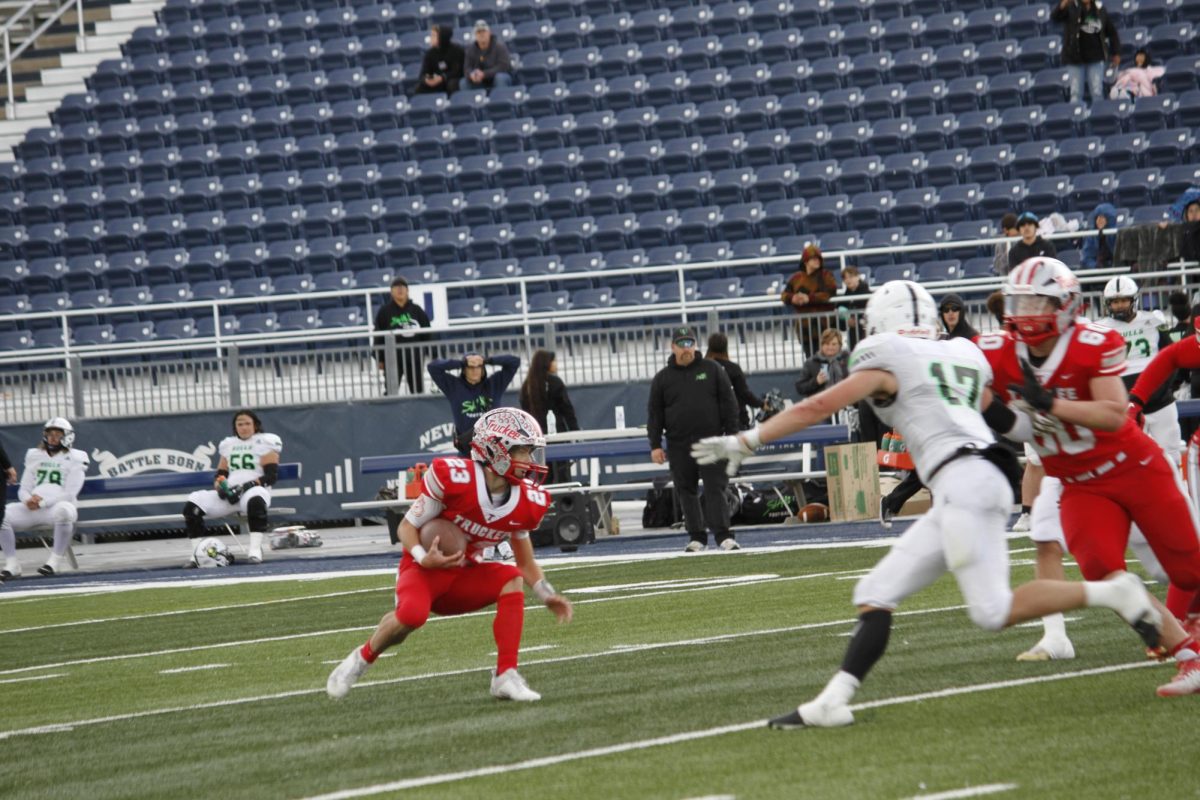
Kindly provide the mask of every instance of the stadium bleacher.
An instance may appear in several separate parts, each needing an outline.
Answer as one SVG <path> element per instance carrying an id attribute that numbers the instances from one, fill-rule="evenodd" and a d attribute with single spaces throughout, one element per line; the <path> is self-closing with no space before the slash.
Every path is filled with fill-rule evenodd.
<path id="1" fill-rule="evenodd" d="M 620 265 L 678 263 L 679 259 L 783 252 L 812 239 L 827 250 L 923 242 L 923 226 L 945 223 L 949 238 L 988 237 L 1002 212 L 1027 208 L 1082 217 L 1101 201 L 1144 210 L 1123 217 L 1150 220 L 1199 176 L 1190 164 L 1200 160 L 1200 48 L 1194 23 L 1197 3 L 1125 4 L 1111 11 L 1122 31 L 1124 58 L 1143 45 L 1168 68 L 1159 97 L 1071 104 L 1059 57 L 1060 37 L 1044 3 L 974 2 L 773 0 L 708 4 L 668 0 L 615 4 L 602 0 L 368 4 L 169 0 L 156 25 L 134 31 L 120 59 L 100 63 L 85 94 L 68 95 L 53 116 L 54 127 L 31 130 L 0 177 L 0 296 L 33 298 L 33 309 L 99 308 L 143 298 L 122 291 L 142 287 L 153 301 L 258 296 L 380 284 L 397 269 L 425 281 L 512 276 L 526 260 L 535 274 L 572 273 L 571 257 L 596 253 L 583 284 L 545 285 L 536 308 L 601 307 L 670 298 L 646 276 L 606 282 L 603 271 Z M 475 18 L 488 18 L 519 59 L 518 87 L 410 97 L 430 22 L 451 21 L 466 37 Z M 357 324 L 355 315 L 304 301 L 268 314 L 247 305 L 241 331 Z M 136 341 L 210 334 L 201 318 L 149 313 L 132 320 L 113 320 L 109 340 Z M 694 283 L 698 298 L 728 297 L 770 286 L 780 267 L 763 264 Z M 938 281 L 963 273 L 932 251 L 899 257 L 865 257 L 863 263 Z M 481 287 L 452 294 L 451 314 L 520 313 L 511 298 L 494 302 Z M 5 336 L 0 347 L 27 348 L 34 337 Z M 559 258 L 561 270 L 534 263 Z"/>

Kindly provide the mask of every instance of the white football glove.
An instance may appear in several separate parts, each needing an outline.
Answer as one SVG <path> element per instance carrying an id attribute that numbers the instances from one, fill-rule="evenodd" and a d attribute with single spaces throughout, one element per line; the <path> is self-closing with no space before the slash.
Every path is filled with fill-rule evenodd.
<path id="1" fill-rule="evenodd" d="M 707 465 L 726 461 L 726 473 L 731 477 L 736 476 L 743 460 L 754 452 L 737 434 L 727 436 L 707 437 L 693 444 L 691 454 L 698 464 Z"/>
<path id="2" fill-rule="evenodd" d="M 1021 398 L 1016 398 L 1008 403 L 1009 408 L 1015 412 L 1023 414 L 1029 418 L 1032 425 L 1033 432 L 1043 436 L 1051 435 L 1060 430 L 1061 425 L 1057 418 L 1038 410 Z"/>

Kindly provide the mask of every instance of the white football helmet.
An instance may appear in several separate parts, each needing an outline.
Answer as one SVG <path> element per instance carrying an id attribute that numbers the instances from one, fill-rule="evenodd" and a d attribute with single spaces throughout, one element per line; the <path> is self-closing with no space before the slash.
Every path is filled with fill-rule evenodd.
<path id="1" fill-rule="evenodd" d="M 214 537 L 208 537 L 199 541 L 194 550 L 193 559 L 197 567 L 203 568 L 218 567 L 226 567 L 232 565 L 235 561 L 234 555 L 227 546 Z"/>
<path id="2" fill-rule="evenodd" d="M 49 442 L 46 439 L 46 432 L 50 429 L 58 429 L 62 431 L 62 436 L 59 446 L 64 449 L 70 449 L 73 444 L 75 436 L 74 430 L 71 424 L 67 419 L 60 417 L 56 417 L 47 421 L 43 427 L 43 442 L 49 446 Z"/>
<path id="3" fill-rule="evenodd" d="M 1106 312 L 1113 318 L 1123 322 L 1131 322 L 1137 313 L 1137 301 L 1139 293 L 1138 283 L 1128 276 L 1116 276 L 1106 283 L 1103 292 L 1104 303 Z M 1129 308 L 1122 312 L 1114 312 L 1111 308 L 1111 301 L 1116 299 L 1129 299 L 1130 303 Z"/>
<path id="4" fill-rule="evenodd" d="M 927 290 L 915 282 L 904 280 L 892 280 L 873 292 L 866 306 L 867 335 L 894 333 L 904 336 L 929 339 L 938 339 L 940 333 L 937 304 Z"/>
<path id="5" fill-rule="evenodd" d="M 1054 258 L 1035 257 L 1024 261 L 1011 270 L 1003 289 L 1006 305 L 1006 323 L 1016 337 L 1027 344 L 1038 344 L 1061 335 L 1072 326 L 1082 311 L 1083 303 L 1078 279 L 1064 263 Z"/>
<path id="6" fill-rule="evenodd" d="M 488 410 L 475 423 L 471 448 L 474 460 L 484 463 L 511 483 L 518 484 L 523 479 L 528 479 L 535 485 L 540 485 L 548 473 L 545 463 L 545 438 L 537 421 L 529 414 L 521 409 L 505 407 Z M 513 459 L 511 450 L 519 445 L 531 448 L 530 461 L 520 461 Z M 524 470 L 524 474 L 516 475 L 517 470 Z"/>

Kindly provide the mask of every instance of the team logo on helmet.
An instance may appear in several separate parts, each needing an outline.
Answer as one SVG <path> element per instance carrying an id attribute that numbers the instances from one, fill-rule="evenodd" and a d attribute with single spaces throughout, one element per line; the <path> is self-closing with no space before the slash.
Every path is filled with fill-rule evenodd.
<path id="1" fill-rule="evenodd" d="M 499 475 L 515 485 L 525 478 L 538 486 L 549 472 L 545 464 L 545 440 L 538 422 L 527 412 L 514 408 L 496 408 L 485 413 L 475 422 L 472 444 L 472 455 L 474 459 L 488 465 Z M 512 450 L 518 447 L 530 447 L 529 460 L 518 460 L 513 457 Z"/>

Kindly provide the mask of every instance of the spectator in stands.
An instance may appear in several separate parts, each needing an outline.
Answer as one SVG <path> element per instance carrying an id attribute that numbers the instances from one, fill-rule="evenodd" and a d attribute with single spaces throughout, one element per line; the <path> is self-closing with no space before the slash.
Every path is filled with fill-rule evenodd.
<path id="1" fill-rule="evenodd" d="M 44 526 L 53 528 L 53 547 L 47 562 L 37 570 L 42 576 L 51 576 L 62 570 L 62 560 L 71 544 L 77 517 L 76 498 L 82 487 L 90 461 L 85 451 L 72 448 L 75 433 L 69 421 L 56 416 L 45 423 L 39 445 L 26 451 L 17 502 L 7 504 L 0 519 L 0 547 L 5 557 L 4 567 L 0 571 L 0 584 L 22 575 L 22 568 L 17 558 L 15 532 Z M 14 483 L 15 471 L 5 454 L 3 462 L 8 482 Z"/>
<path id="2" fill-rule="evenodd" d="M 1081 253 L 1081 267 L 1086 268 L 1103 268 L 1112 266 L 1115 241 L 1115 236 L 1104 231 L 1111 231 L 1111 224 L 1117 219 L 1117 209 L 1110 203 L 1101 203 L 1090 213 L 1088 222 L 1089 228 L 1099 231 L 1098 235 L 1084 240 Z"/>
<path id="3" fill-rule="evenodd" d="M 1102 99 L 1104 74 L 1109 60 L 1115 67 L 1120 64 L 1120 43 L 1117 31 L 1103 6 L 1094 0 L 1061 0 L 1051 14 L 1051 19 L 1063 25 L 1063 38 L 1061 60 L 1070 72 L 1070 101 L 1082 102 L 1085 81 L 1092 102 Z"/>
<path id="4" fill-rule="evenodd" d="M 15 485 L 18 481 L 17 469 L 13 466 L 4 448 L 0 444 L 0 472 L 4 473 L 8 485 Z M 3 523 L 3 504 L 0 504 L 0 523 Z"/>
<path id="5" fill-rule="evenodd" d="M 801 253 L 802 268 L 790 277 L 781 296 L 782 302 L 800 316 L 795 322 L 795 328 L 805 354 L 811 356 L 815 351 L 814 343 L 818 341 L 816 333 L 821 322 L 817 315 L 827 315 L 835 309 L 829 300 L 837 291 L 836 281 L 833 274 L 825 268 L 821 251 L 815 244 L 809 244 Z"/>
<path id="6" fill-rule="evenodd" d="M 839 294 L 843 297 L 852 296 L 858 299 L 845 301 L 837 307 L 838 318 L 845 321 L 848 335 L 848 346 L 851 351 L 858 341 L 860 331 L 859 327 L 861 314 L 865 307 L 871 293 L 868 283 L 856 266 L 848 265 L 841 272 L 843 286 Z"/>
<path id="7" fill-rule="evenodd" d="M 453 40 L 454 28 L 450 25 L 433 25 L 430 32 L 430 48 L 425 52 L 415 93 L 436 93 L 443 92 L 450 96 L 458 89 L 464 73 L 465 50 Z"/>
<path id="8" fill-rule="evenodd" d="M 392 280 L 390 300 L 382 306 L 376 316 L 374 325 L 375 331 L 399 331 L 397 344 L 406 345 L 398 351 L 398 367 L 407 384 L 410 394 L 418 394 L 424 391 L 422 357 L 421 349 L 416 343 L 428 340 L 430 334 L 420 333 L 420 329 L 430 327 L 431 322 L 424 309 L 410 299 L 408 282 L 403 276 L 397 276 Z M 377 355 L 380 369 L 385 369 L 384 352 L 381 348 Z"/>
<path id="9" fill-rule="evenodd" d="M 735 397 L 738 403 L 738 421 L 740 430 L 749 429 L 751 420 L 748 408 L 765 409 L 764 401 L 756 396 L 749 388 L 744 372 L 740 365 L 730 360 L 728 352 L 728 340 L 724 333 L 712 333 L 709 338 L 704 358 L 717 362 L 725 371 L 731 383 Z"/>
<path id="10" fill-rule="evenodd" d="M 1155 81 L 1163 76 L 1166 70 L 1163 66 L 1154 66 L 1147 51 L 1143 48 L 1138 50 L 1135 54 L 1133 66 L 1121 71 L 1110 91 L 1110 98 L 1115 99 L 1135 99 L 1139 97 L 1148 97 L 1157 95 L 1158 91 Z"/>
<path id="11" fill-rule="evenodd" d="M 450 403 L 455 427 L 454 445 L 460 455 L 469 456 L 475 421 L 491 408 L 499 406 L 502 395 L 515 376 L 521 360 L 515 355 L 498 355 L 486 357 L 476 353 L 469 353 L 460 359 L 435 359 L 426 366 L 432 379 Z M 488 365 L 500 366 L 500 370 L 489 376 L 485 372 Z M 449 373 L 454 370 L 460 370 L 460 375 L 454 377 Z"/>
<path id="12" fill-rule="evenodd" d="M 996 274 L 1000 276 L 1006 275 L 1009 270 L 1008 254 L 1012 243 L 1007 241 L 1001 241 L 994 245 L 993 267 Z M 1017 229 L 1017 216 L 1009 211 L 1000 219 L 1000 227 L 1003 232 L 1003 236 L 1015 239 L 1020 235 Z"/>
<path id="13" fill-rule="evenodd" d="M 1056 257 L 1056 250 L 1051 243 L 1041 238 L 1038 234 L 1038 226 L 1039 222 L 1037 216 L 1031 212 L 1024 212 L 1017 218 L 1017 228 L 1021 239 L 1010 247 L 1008 255 L 1008 265 L 1010 270 L 1025 260 L 1035 257 Z"/>
<path id="14" fill-rule="evenodd" d="M 528 373 L 520 391 L 520 407 L 536 419 L 544 432 L 549 432 L 548 422 L 550 413 L 554 416 L 556 434 L 580 430 L 575 410 L 568 395 L 563 380 L 558 376 L 556 354 L 551 351 L 540 349 L 533 354 Z M 557 461 L 550 464 L 549 483 L 563 483 L 570 479 L 571 462 L 567 461 Z"/>
<path id="15" fill-rule="evenodd" d="M 510 55 L 505 45 L 493 37 L 487 22 L 479 19 L 474 26 L 475 42 L 466 50 L 465 59 L 466 87 L 473 89 L 512 85 L 512 67 Z"/>
<path id="16" fill-rule="evenodd" d="M 711 527 L 717 546 L 726 551 L 740 549 L 730 529 L 730 510 L 725 495 L 728 479 L 723 464 L 699 466 L 689 451 L 694 443 L 707 436 L 737 434 L 737 401 L 727 374 L 716 362 L 696 356 L 697 337 L 693 328 L 682 326 L 672 329 L 670 360 L 652 379 L 647 412 L 647 429 L 652 461 L 657 464 L 668 463 L 675 493 L 680 503 L 689 540 L 685 552 L 700 552 L 707 546 L 707 529 Z M 704 510 L 702 514 L 697 481 L 704 480 Z M 667 445 L 663 449 L 664 432 Z"/>
<path id="17" fill-rule="evenodd" d="M 821 332 L 819 352 L 807 360 L 802 369 L 801 375 L 794 385 L 801 400 L 826 389 L 844 379 L 848 373 L 848 352 L 845 351 L 841 334 L 838 330 L 830 328 Z"/>
<path id="18" fill-rule="evenodd" d="M 965 315 L 965 307 L 962 299 L 959 294 L 952 293 L 945 296 L 939 304 L 939 313 L 940 319 L 946 331 L 945 338 L 951 339 L 956 338 L 974 339 L 980 334 L 968 322 Z"/>

